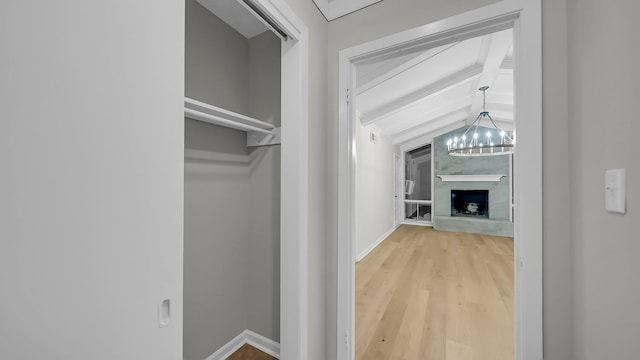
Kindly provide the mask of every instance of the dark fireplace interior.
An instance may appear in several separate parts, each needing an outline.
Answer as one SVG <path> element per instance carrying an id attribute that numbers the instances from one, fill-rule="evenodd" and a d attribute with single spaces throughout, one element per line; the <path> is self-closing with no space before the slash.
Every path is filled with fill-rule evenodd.
<path id="1" fill-rule="evenodd" d="M 489 218 L 489 190 L 451 190 L 451 216 L 471 217 L 482 218 Z"/>

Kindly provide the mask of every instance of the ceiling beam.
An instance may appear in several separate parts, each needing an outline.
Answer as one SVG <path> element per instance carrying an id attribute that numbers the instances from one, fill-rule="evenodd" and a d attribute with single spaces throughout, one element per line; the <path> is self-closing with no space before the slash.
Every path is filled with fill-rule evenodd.
<path id="1" fill-rule="evenodd" d="M 405 110 L 455 87 L 468 82 L 482 75 L 483 66 L 476 64 L 462 70 L 437 81 L 413 92 L 407 95 L 364 113 L 361 120 L 363 125 L 370 125 L 399 112 Z"/>
<path id="2" fill-rule="evenodd" d="M 482 93 L 476 89 L 480 86 L 493 86 L 493 85 L 504 60 L 510 49 L 513 43 L 513 31 L 501 31 L 491 35 L 486 51 L 482 52 L 487 55 L 482 63 L 482 74 L 477 85 L 472 90 L 473 103 L 467 121 L 468 123 L 472 123 L 480 112 L 482 108 Z"/>
<path id="3" fill-rule="evenodd" d="M 390 135 L 391 141 L 393 145 L 404 143 L 418 137 L 423 137 L 444 128 L 448 128 L 452 126 L 456 128 L 463 126 L 469 110 L 465 108 L 444 115 L 430 121 L 397 133 Z"/>
<path id="4" fill-rule="evenodd" d="M 451 44 L 441 49 L 430 49 L 411 59 L 384 72 L 371 80 L 360 86 L 356 90 L 356 95 L 359 95 L 411 69 L 459 44 L 460 42 Z"/>
<path id="5" fill-rule="evenodd" d="M 401 143 L 393 144 L 399 146 L 402 148 L 405 144 L 415 142 L 417 138 L 423 140 L 421 141 L 432 142 L 434 138 L 442 135 L 457 129 L 465 125 L 465 120 L 460 121 L 430 132 L 421 136 L 416 137 L 407 140 Z M 447 146 L 444 144 L 433 144 L 433 146 Z"/>
<path id="6" fill-rule="evenodd" d="M 501 65 L 501 69 L 502 71 L 509 70 L 513 71 L 514 67 L 514 58 L 512 57 L 505 57 Z"/>
<path id="7" fill-rule="evenodd" d="M 462 98 L 455 98 L 439 105 L 439 107 L 427 110 L 418 114 L 406 114 L 402 113 L 384 120 L 376 123 L 381 129 L 383 136 L 392 136 L 405 130 L 419 125 L 424 123 L 428 123 L 445 115 L 461 110 L 465 110 L 468 116 L 468 112 L 472 99 L 468 97 Z"/>

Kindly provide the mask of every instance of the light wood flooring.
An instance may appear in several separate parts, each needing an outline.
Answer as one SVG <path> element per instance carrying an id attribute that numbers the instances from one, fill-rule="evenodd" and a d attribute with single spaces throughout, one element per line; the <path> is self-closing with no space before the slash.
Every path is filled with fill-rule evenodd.
<path id="1" fill-rule="evenodd" d="M 408 359 L 413 360 L 514 360 L 513 317 L 513 238 L 437 231 L 427 227 L 402 225 L 363 260 L 356 264 L 356 360 Z"/>
<path id="2" fill-rule="evenodd" d="M 259 350 L 248 344 L 244 344 L 244 345 L 226 359 L 229 360 L 277 360 L 276 358 L 269 355 Z"/>

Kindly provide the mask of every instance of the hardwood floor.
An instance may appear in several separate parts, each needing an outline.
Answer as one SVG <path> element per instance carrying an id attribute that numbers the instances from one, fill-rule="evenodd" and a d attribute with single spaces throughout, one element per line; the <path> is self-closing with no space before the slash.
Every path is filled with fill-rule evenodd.
<path id="1" fill-rule="evenodd" d="M 277 360 L 276 358 L 269 355 L 259 350 L 248 344 L 244 344 L 244 345 L 226 359 L 229 360 Z"/>
<path id="2" fill-rule="evenodd" d="M 437 231 L 427 227 L 402 225 L 364 259 L 356 264 L 356 360 L 408 359 L 413 360 L 514 360 L 513 317 L 513 238 Z"/>

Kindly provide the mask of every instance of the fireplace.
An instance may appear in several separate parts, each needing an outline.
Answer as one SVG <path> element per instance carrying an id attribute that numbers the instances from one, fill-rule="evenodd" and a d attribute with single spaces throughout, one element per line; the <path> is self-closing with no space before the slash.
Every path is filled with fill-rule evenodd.
<path id="1" fill-rule="evenodd" d="M 451 216 L 456 217 L 468 217 L 489 219 L 489 190 L 451 190 Z"/>

